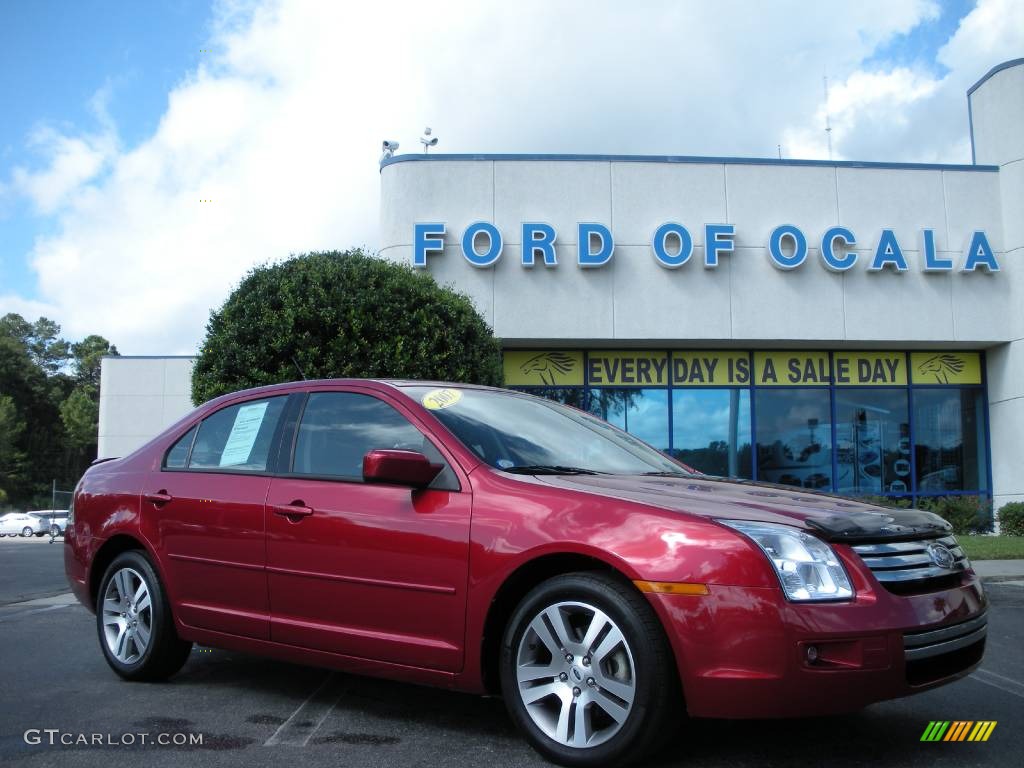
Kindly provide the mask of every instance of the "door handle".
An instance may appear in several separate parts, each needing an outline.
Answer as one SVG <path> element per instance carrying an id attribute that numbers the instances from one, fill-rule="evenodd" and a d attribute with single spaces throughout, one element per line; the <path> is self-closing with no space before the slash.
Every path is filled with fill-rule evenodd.
<path id="1" fill-rule="evenodd" d="M 154 493 L 148 493 L 145 495 L 145 499 L 157 506 L 161 506 L 168 503 L 174 499 L 164 488 L 159 491 Z"/>
<path id="2" fill-rule="evenodd" d="M 311 507 L 305 506 L 302 501 L 295 501 L 290 504 L 284 505 L 274 505 L 273 512 L 278 515 L 290 518 L 295 518 L 306 517 L 312 515 L 314 511 Z"/>

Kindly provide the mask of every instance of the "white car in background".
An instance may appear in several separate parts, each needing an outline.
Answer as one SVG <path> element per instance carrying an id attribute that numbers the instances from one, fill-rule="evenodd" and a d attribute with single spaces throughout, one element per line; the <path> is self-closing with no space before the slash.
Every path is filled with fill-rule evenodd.
<path id="1" fill-rule="evenodd" d="M 23 512 L 11 512 L 0 517 L 0 536 L 8 536 L 12 537 L 23 536 L 30 536 L 39 532 L 40 519 Z"/>
<path id="2" fill-rule="evenodd" d="M 50 534 L 52 537 L 63 536 L 68 517 L 68 510 L 43 510 L 31 511 L 26 513 L 37 521 L 36 535 L 41 535 Z"/>

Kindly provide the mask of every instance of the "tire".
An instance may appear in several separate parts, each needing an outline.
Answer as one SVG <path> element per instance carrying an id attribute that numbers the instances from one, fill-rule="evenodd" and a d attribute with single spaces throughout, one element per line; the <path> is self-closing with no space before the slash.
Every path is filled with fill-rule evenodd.
<path id="1" fill-rule="evenodd" d="M 56 525 L 51 525 L 49 530 L 49 534 L 51 538 L 55 538 L 61 535 L 60 528 Z"/>
<path id="2" fill-rule="evenodd" d="M 503 696 L 512 719 L 536 751 L 553 762 L 578 768 L 627 764 L 659 748 L 670 734 L 671 719 L 683 717 L 674 662 L 660 623 L 647 601 L 629 584 L 614 576 L 590 572 L 559 575 L 540 584 L 522 600 L 506 627 L 501 650 L 500 671 Z"/>
<path id="3" fill-rule="evenodd" d="M 159 578 L 148 557 L 142 551 L 130 550 L 117 556 L 104 574 L 97 597 L 96 621 L 101 650 L 112 669 L 124 679 L 135 681 L 154 681 L 167 679 L 181 669 L 191 652 L 192 643 L 183 641 L 177 636 L 167 595 Z M 134 598 L 141 595 L 137 604 Z M 127 592 L 128 600 L 122 599 Z"/>
<path id="4" fill-rule="evenodd" d="M 31 537 L 35 531 L 30 527 L 27 526 L 23 528 L 21 533 L 22 537 Z"/>

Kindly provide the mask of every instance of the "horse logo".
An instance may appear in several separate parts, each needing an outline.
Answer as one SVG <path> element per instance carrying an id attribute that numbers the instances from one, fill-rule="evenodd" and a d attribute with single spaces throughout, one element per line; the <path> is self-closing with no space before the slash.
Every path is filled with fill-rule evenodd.
<path id="1" fill-rule="evenodd" d="M 964 370 L 965 362 L 961 357 L 948 353 L 933 356 L 919 365 L 918 371 L 922 376 L 930 374 L 935 377 L 936 382 L 943 384 L 949 384 L 949 374 L 958 375 Z"/>
<path id="2" fill-rule="evenodd" d="M 575 365 L 575 360 L 569 355 L 563 352 L 543 352 L 528 359 L 520 367 L 520 371 L 525 375 L 537 374 L 544 384 L 553 386 L 557 384 L 556 375 L 564 375 L 572 371 Z"/>

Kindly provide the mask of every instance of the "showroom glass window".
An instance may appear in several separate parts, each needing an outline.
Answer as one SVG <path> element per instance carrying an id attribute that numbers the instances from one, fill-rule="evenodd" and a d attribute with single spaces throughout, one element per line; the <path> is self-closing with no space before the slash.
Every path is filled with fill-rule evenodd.
<path id="1" fill-rule="evenodd" d="M 835 389 L 836 409 L 835 446 L 837 475 L 835 485 L 836 492 L 845 495 L 863 495 L 906 494 L 912 490 L 910 429 L 907 392 L 905 388 L 839 388 Z"/>
<path id="2" fill-rule="evenodd" d="M 749 388 L 718 389 L 677 388 L 672 391 L 672 455 L 686 464 L 706 474 L 717 476 L 752 478 L 752 464 L 750 400 Z"/>
<path id="3" fill-rule="evenodd" d="M 825 388 L 764 388 L 755 390 L 757 476 L 758 480 L 817 490 L 829 490 L 832 486 L 832 432 L 830 402 L 830 391 Z"/>
<path id="4" fill-rule="evenodd" d="M 914 403 L 916 467 L 918 493 L 926 493 L 987 489 L 988 470 L 985 457 L 985 439 L 983 414 L 984 400 L 982 391 L 977 389 L 939 388 L 928 387 L 914 390 Z"/>
<path id="5" fill-rule="evenodd" d="M 642 440 L 657 449 L 667 453 L 670 449 L 669 435 L 668 390 L 663 388 L 602 387 L 589 389 L 588 411 Z"/>

